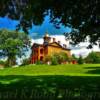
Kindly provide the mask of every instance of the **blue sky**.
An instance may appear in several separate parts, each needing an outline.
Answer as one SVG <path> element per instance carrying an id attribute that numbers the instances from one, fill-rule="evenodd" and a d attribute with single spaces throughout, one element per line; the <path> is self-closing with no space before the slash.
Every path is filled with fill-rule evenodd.
<path id="1" fill-rule="evenodd" d="M 12 30 L 15 30 L 15 28 L 18 23 L 18 21 L 12 20 L 6 17 L 2 18 L 0 16 L 0 28 L 4 28 Z"/>
<path id="2" fill-rule="evenodd" d="M 60 29 L 57 29 L 53 26 L 54 25 L 48 22 L 50 21 L 49 18 L 50 20 L 49 16 L 46 16 L 44 21 L 42 25 L 41 26 L 37 26 L 33 25 L 32 29 L 30 31 L 30 35 L 33 39 L 36 38 L 34 39 L 38 38 L 42 38 L 47 30 L 50 35 L 54 35 L 59 36 L 62 42 L 64 39 L 65 38 L 61 38 L 62 37 L 58 35 L 63 35 L 64 32 L 69 32 L 72 30 L 70 28 L 62 26 L 61 27 Z M 13 20 L 9 19 L 6 17 L 2 18 L 0 18 L 0 29 L 5 28 L 11 30 L 15 30 L 16 29 L 16 25 L 20 22 Z M 79 47 L 81 48 L 77 47 L 77 49 L 75 48 L 74 47 L 72 51 L 71 49 L 72 53 L 74 53 L 77 57 L 77 55 L 81 55 L 80 54 L 84 56 L 85 54 L 86 56 L 88 52 L 89 53 L 91 50 L 90 51 L 86 49 L 87 43 L 81 43 L 83 44 Z M 92 51 L 100 51 L 100 47 L 99 49 L 97 46 L 93 48 Z"/>
<path id="3" fill-rule="evenodd" d="M 46 16 L 44 21 L 42 25 L 40 26 L 35 26 L 34 24 L 31 30 L 29 30 L 30 34 L 31 37 L 34 38 L 40 38 L 44 36 L 42 35 L 44 35 L 47 30 L 49 34 L 52 35 L 63 35 L 64 32 L 69 32 L 72 30 L 70 28 L 62 26 L 61 27 L 60 29 L 56 29 L 53 25 L 54 24 L 49 23 L 50 19 L 49 21 L 49 16 Z M 13 20 L 12 20 L 6 17 L 2 18 L 0 18 L 0 29 L 5 28 L 11 30 L 15 30 L 16 29 L 16 25 L 20 22 Z"/>

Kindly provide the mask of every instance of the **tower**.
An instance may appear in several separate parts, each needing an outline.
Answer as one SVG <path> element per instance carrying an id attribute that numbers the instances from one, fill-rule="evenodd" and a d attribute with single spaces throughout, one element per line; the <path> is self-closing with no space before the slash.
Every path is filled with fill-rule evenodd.
<path id="1" fill-rule="evenodd" d="M 51 38 L 48 33 L 49 32 L 46 32 L 44 38 L 43 36 L 44 42 L 44 44 L 49 44 L 51 40 Z"/>

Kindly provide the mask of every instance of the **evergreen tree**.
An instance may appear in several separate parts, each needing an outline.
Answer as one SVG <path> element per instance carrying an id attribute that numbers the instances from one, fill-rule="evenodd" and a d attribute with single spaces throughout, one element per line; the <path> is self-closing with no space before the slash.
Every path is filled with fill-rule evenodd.
<path id="1" fill-rule="evenodd" d="M 80 55 L 78 59 L 78 64 L 83 64 L 84 62 L 84 61 L 81 55 Z"/>

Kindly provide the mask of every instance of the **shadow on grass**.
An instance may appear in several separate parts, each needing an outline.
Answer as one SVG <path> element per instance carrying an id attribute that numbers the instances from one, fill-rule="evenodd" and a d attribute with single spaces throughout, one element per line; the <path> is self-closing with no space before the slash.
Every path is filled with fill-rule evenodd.
<path id="1" fill-rule="evenodd" d="M 98 67 L 87 67 L 84 69 L 100 69 L 100 67 L 96 66 Z"/>
<path id="2" fill-rule="evenodd" d="M 89 70 L 85 73 L 90 74 L 100 74 L 100 67 L 86 67 L 88 68 L 84 68 Z"/>
<path id="3" fill-rule="evenodd" d="M 32 100 L 30 99 L 38 100 L 42 99 L 43 100 L 81 100 L 100 100 L 100 77 L 86 76 L 85 77 L 81 76 L 59 76 L 61 75 L 55 76 L 57 75 L 53 76 L 33 76 L 15 75 L 10 75 L 8 76 L 0 76 L 0 98 L 12 98 L 20 100 Z M 9 96 L 4 96 L 7 95 Z"/>

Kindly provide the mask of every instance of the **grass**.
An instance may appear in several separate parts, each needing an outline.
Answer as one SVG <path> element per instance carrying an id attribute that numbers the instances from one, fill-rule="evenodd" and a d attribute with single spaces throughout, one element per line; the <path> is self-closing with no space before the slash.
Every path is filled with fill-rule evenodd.
<path id="1" fill-rule="evenodd" d="M 35 65 L 23 66 L 16 68 L 8 68 L 1 70 L 0 71 L 0 75 L 23 75 L 32 76 L 47 75 L 64 75 L 68 76 L 66 75 L 71 76 L 100 76 L 100 74 L 98 71 L 96 74 L 96 70 L 100 71 L 99 70 L 100 68 L 100 64 L 90 64 L 78 65 L 74 65 L 68 64 L 70 65 L 66 64 L 68 65 L 58 65 L 54 66 L 48 65 Z"/>
<path id="2" fill-rule="evenodd" d="M 59 99 L 64 100 L 68 99 L 69 100 L 80 100 L 80 98 L 83 100 L 100 100 L 99 91 L 100 93 L 100 64 L 89 64 L 77 65 L 73 65 L 69 64 L 71 65 L 58 65 L 54 66 L 46 65 L 34 65 L 24 66 L 16 68 L 8 68 L 0 70 L 0 91 L 3 91 L 4 94 L 7 90 L 10 93 L 15 93 L 17 89 L 17 94 L 15 95 L 19 98 L 17 99 L 24 98 L 28 98 L 28 100 L 29 100 L 30 95 L 32 92 L 33 89 L 34 91 L 34 95 L 32 95 L 34 99 L 35 100 L 40 100 L 40 98 L 47 100 L 49 97 L 49 96 L 53 98 L 49 99 L 50 100 L 54 100 Z M 25 92 L 26 90 L 29 92 Z M 41 96 L 42 93 L 42 98 Z M 10 96 L 9 98 L 11 98 Z M 24 93 L 24 96 L 23 94 Z M 52 95 L 54 96 L 51 96 Z M 94 98 L 96 99 L 93 99 Z"/>

